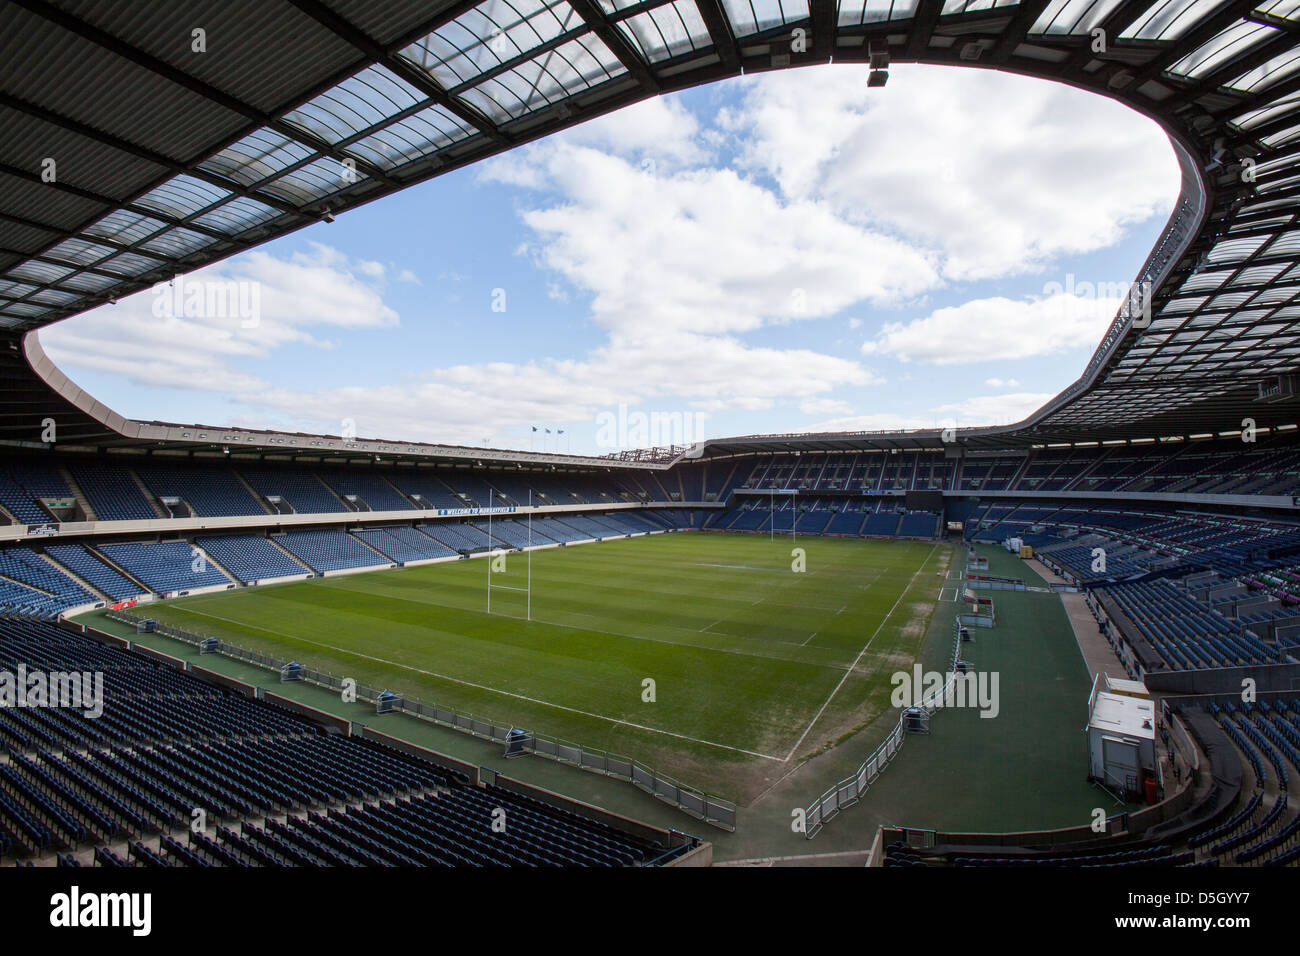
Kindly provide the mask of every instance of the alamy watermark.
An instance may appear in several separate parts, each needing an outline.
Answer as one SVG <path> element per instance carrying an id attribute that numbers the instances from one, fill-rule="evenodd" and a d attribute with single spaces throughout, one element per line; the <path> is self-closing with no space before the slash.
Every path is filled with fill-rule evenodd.
<path id="1" fill-rule="evenodd" d="M 981 718 L 995 718 L 1000 711 L 1000 675 L 998 671 L 987 672 L 967 671 L 963 673 L 953 672 L 924 671 L 918 662 L 912 672 L 900 671 L 891 675 L 891 684 L 895 686 L 891 696 L 891 706 L 898 708 L 920 707 L 942 701 L 942 707 L 979 708 Z"/>
<path id="2" fill-rule="evenodd" d="M 171 282 L 156 284 L 151 290 L 153 295 L 152 314 L 156 317 L 218 319 L 240 319 L 240 328 L 251 329 L 260 326 L 261 310 L 261 284 L 255 281 L 239 280 L 222 281 L 209 279 L 196 280 L 177 275 Z"/>
<path id="3" fill-rule="evenodd" d="M 1126 307 L 1135 328 L 1148 328 L 1152 320 L 1152 283 L 1148 281 L 1136 283 L 1078 280 L 1073 273 L 1066 275 L 1064 283 L 1054 281 L 1046 283 L 1043 288 L 1043 294 L 1049 301 L 1056 300 L 1057 306 L 1063 313 L 1055 318 L 1070 319 L 1073 314 L 1064 314 L 1065 310 L 1074 311 L 1069 300 L 1119 300 Z"/>
<path id="4" fill-rule="evenodd" d="M 596 416 L 596 443 L 598 447 L 615 450 L 687 445 L 702 441 L 704 437 L 704 421 L 709 417 L 705 412 L 690 412 L 630 411 L 625 403 L 619 405 L 617 411 L 603 411 Z"/>
<path id="5" fill-rule="evenodd" d="M 21 663 L 15 671 L 0 670 L 0 709 L 57 709 L 80 710 L 85 718 L 96 719 L 104 713 L 104 676 L 102 672 L 49 672 L 29 669 Z"/>

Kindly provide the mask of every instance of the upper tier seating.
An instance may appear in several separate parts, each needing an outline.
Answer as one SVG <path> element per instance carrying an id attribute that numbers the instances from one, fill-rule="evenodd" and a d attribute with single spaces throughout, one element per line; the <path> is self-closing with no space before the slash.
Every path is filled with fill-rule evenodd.
<path id="1" fill-rule="evenodd" d="M 354 498 L 364 503 L 365 508 L 357 507 L 352 510 L 389 511 L 415 510 L 415 505 L 405 496 L 382 474 L 350 471 L 341 468 L 318 472 L 319 476 L 340 497 L 351 502 Z"/>
<path id="2" fill-rule="evenodd" d="M 108 462 L 76 463 L 69 466 L 70 473 L 85 496 L 98 520 L 104 521 L 119 520 L 146 520 L 159 518 L 159 514 L 142 492 L 128 468 Z"/>
<path id="3" fill-rule="evenodd" d="M 241 466 L 240 472 L 254 490 L 265 498 L 278 497 L 287 502 L 294 512 L 300 514 L 345 512 L 350 510 L 337 495 L 332 492 L 319 477 L 309 472 L 280 470 Z"/>
<path id="4" fill-rule="evenodd" d="M 406 497 L 413 501 L 422 502 L 425 508 L 462 509 L 469 506 L 454 495 L 452 488 L 436 475 L 424 472 L 398 468 L 385 477 Z"/>
<path id="5" fill-rule="evenodd" d="M 138 466 L 134 469 L 146 486 L 159 498 L 176 497 L 187 503 L 197 516 L 233 516 L 266 514 L 266 510 L 254 497 L 231 469 L 219 465 L 202 468 L 173 468 L 153 466 Z"/>
<path id="6" fill-rule="evenodd" d="M 67 499 L 72 497 L 72 492 L 62 474 L 51 464 L 35 460 L 16 460 L 0 466 L 0 503 L 14 518 L 18 524 L 40 525 L 53 520 L 51 513 L 42 506 L 41 499 Z"/>

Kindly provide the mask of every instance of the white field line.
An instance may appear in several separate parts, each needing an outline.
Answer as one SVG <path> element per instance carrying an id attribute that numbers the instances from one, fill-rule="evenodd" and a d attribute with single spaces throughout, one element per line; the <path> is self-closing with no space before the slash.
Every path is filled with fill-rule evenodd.
<path id="1" fill-rule="evenodd" d="M 908 592 L 922 570 L 931 558 L 938 546 L 937 542 L 909 581 L 906 587 L 902 589 L 897 599 L 847 670 L 785 758 L 785 762 L 789 761 L 807 736 L 860 661 L 872 643 Z"/>
<path id="2" fill-rule="evenodd" d="M 918 569 L 900 595 L 899 599 L 882 620 L 876 631 L 864 646 L 790 752 L 784 759 L 770 755 L 758 753 L 668 731 L 644 726 L 603 715 L 591 714 L 582 711 L 470 682 L 374 657 L 352 650 L 309 640 L 304 638 L 198 610 L 191 607 L 185 607 L 181 610 L 286 637 L 382 663 L 392 663 L 398 667 L 469 686 L 563 710 L 567 710 L 583 715 L 711 746 L 775 761 L 788 762 L 847 678 L 856 667 L 865 652 L 911 586 L 920 570 Z M 810 663 L 819 667 L 834 667 L 835 665 L 803 661 L 795 661 L 788 658 L 753 653 L 739 649 L 706 647 L 642 635 L 611 631 L 603 627 L 591 628 L 534 618 L 535 623 L 581 631 L 595 631 L 629 639 L 647 641 L 681 647 L 690 647 L 704 650 L 790 663 Z M 421 601 L 432 606 L 464 611 L 473 611 L 468 608 L 428 601 Z M 777 606 L 821 610 L 830 610 L 819 606 L 778 604 L 773 602 Z M 775 643 L 790 646 L 805 646 L 806 640 L 803 644 L 781 641 L 769 641 L 764 643 Z M 923 568 L 933 554 L 937 543 L 920 567 Z M 523 620 L 521 616 L 501 614 L 500 616 Z M 839 614 L 847 610 L 847 603 L 835 613 Z M 881 570 L 872 580 L 877 580 L 885 573 Z M 761 597 L 755 604 L 764 602 Z"/>
<path id="3" fill-rule="evenodd" d="M 586 711 L 472 682 L 348 649 L 259 626 L 222 617 L 205 612 L 191 610 L 190 612 L 299 641 L 312 645 L 470 687 L 544 706 L 608 722 L 743 754 L 779 762 L 782 758 L 669 731 Z"/>

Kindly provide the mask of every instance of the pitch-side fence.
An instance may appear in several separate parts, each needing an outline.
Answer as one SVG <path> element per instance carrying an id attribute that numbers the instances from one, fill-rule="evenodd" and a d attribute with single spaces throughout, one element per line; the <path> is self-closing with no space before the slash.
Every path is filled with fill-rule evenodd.
<path id="1" fill-rule="evenodd" d="M 844 779 L 826 791 L 805 810 L 804 825 L 805 839 L 812 839 L 822 827 L 844 809 L 858 802 L 899 751 L 906 734 L 905 727 L 905 711 L 880 746 L 871 754 L 854 775 Z M 955 684 L 961 643 L 960 623 L 954 622 L 954 642 L 952 662 L 944 688 L 936 691 L 929 697 L 924 697 L 919 705 L 928 714 L 932 714 L 943 706 Z"/>

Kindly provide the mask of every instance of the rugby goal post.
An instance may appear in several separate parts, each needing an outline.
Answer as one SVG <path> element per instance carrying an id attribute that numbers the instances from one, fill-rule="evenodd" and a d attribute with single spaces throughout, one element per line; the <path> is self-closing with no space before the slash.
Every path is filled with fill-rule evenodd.
<path id="1" fill-rule="evenodd" d="M 492 614 L 492 590 L 503 590 L 525 593 L 525 620 L 531 622 L 531 564 L 533 540 L 532 535 L 532 488 L 529 489 L 528 510 L 526 515 L 527 535 L 524 551 L 526 566 L 526 582 L 524 587 L 494 584 L 492 576 L 497 567 L 497 561 L 501 562 L 503 568 L 506 555 L 514 548 L 507 543 L 505 548 L 495 549 L 492 526 L 493 518 L 493 491 L 489 487 L 487 525 L 487 543 L 486 562 L 488 567 L 487 580 L 487 613 Z"/>

